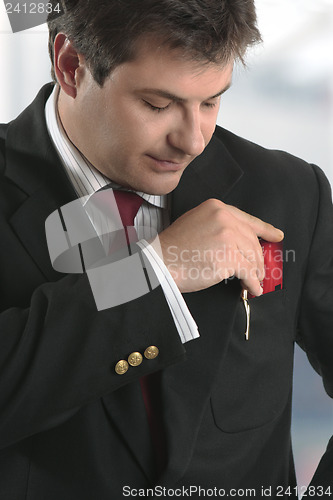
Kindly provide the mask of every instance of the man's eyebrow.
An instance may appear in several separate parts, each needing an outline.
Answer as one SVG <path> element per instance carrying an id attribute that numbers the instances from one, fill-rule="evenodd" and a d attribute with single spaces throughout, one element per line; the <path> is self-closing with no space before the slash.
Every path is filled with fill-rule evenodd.
<path id="1" fill-rule="evenodd" d="M 229 82 L 222 90 L 215 95 L 211 97 L 208 99 L 207 100 L 213 99 L 219 97 L 223 94 L 232 86 L 232 82 Z"/>
<path id="2" fill-rule="evenodd" d="M 186 102 L 186 99 L 180 97 L 174 94 L 168 92 L 161 89 L 147 88 L 140 90 L 140 93 L 146 93 L 151 94 L 177 102 Z M 209 97 L 208 97 L 203 101 L 208 101 L 219 97 L 224 93 L 231 87 L 232 83 L 233 82 L 229 82 L 223 89 L 213 96 Z"/>

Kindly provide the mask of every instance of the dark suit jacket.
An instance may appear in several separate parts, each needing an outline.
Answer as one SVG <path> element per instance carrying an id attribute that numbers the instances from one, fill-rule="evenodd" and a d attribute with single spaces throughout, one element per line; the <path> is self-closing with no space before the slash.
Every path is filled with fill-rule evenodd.
<path id="1" fill-rule="evenodd" d="M 218 127 L 206 151 L 188 167 L 172 196 L 172 220 L 207 199 L 217 198 L 270 222 L 285 231 L 284 289 L 251 300 L 251 338 L 244 342 L 245 314 L 240 298 L 240 285 L 236 279 L 184 296 L 201 334 L 201 338 L 182 346 L 160 286 L 149 294 L 127 304 L 97 312 L 86 275 L 63 275 L 52 270 L 46 243 L 44 225 L 47 216 L 58 207 L 74 199 L 75 195 L 47 134 L 44 116 L 44 104 L 51 86 L 45 86 L 32 105 L 11 123 L 0 127 L 0 271 L 1 275 L 0 354 L 0 500 L 107 500 L 123 498 L 123 487 L 146 488 L 155 484 L 153 452 L 139 382 L 142 375 L 161 370 L 161 393 L 168 452 L 167 467 L 156 483 L 167 488 L 198 486 L 209 488 L 255 488 L 259 498 L 262 486 L 275 488 L 295 484 L 290 435 L 291 394 L 294 340 L 299 340 L 314 367 L 322 374 L 327 392 L 333 395 L 333 214 L 328 182 L 319 169 L 285 153 L 265 150 Z M 114 365 L 133 351 L 143 352 L 148 345 L 158 345 L 161 354 L 120 376 L 114 372 Z M 329 451 L 318 473 L 317 484 L 331 481 Z"/>

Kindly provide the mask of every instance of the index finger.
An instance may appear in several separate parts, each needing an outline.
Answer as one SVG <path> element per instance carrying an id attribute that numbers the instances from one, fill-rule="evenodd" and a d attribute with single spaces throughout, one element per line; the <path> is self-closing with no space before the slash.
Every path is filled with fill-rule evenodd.
<path id="1" fill-rule="evenodd" d="M 243 222 L 247 223 L 252 229 L 256 234 L 257 236 L 262 238 L 270 242 L 279 242 L 284 239 L 284 235 L 283 231 L 282 231 L 271 224 L 266 222 L 233 206 L 228 205 L 228 210 L 237 218 Z"/>

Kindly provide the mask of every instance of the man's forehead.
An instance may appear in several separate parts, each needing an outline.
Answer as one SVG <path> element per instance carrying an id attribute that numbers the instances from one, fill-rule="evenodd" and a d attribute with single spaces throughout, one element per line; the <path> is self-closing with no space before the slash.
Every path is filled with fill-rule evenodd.
<path id="1" fill-rule="evenodd" d="M 234 62 L 233 60 L 225 64 L 219 64 L 208 61 L 198 61 L 185 56 L 181 51 L 164 47 L 153 47 L 149 48 L 145 45 L 139 49 L 134 58 L 117 68 L 111 76 L 111 80 L 117 79 L 117 73 L 122 75 L 121 80 L 135 92 L 141 92 L 147 94 L 153 94 L 180 102 L 186 100 L 191 92 L 204 100 L 216 98 L 223 94 L 231 85 Z"/>

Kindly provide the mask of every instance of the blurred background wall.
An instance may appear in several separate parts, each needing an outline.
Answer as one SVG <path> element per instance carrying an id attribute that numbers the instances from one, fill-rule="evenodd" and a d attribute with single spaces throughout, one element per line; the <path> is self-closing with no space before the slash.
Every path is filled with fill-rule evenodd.
<path id="1" fill-rule="evenodd" d="M 285 150 L 321 166 L 333 183 L 333 54 L 333 0 L 256 0 L 259 24 L 265 42 L 249 52 L 247 69 L 236 67 L 232 89 L 223 96 L 218 123 L 236 133 L 268 148 Z M 50 80 L 50 69 L 47 51 L 47 31 L 45 25 L 18 33 L 12 34 L 3 4 L 0 0 L 0 122 L 6 122 L 15 117 L 33 98 L 42 84 Z M 332 403 L 324 392 L 319 376 L 315 374 L 301 350 L 297 348 L 295 361 L 293 424 L 293 441 L 298 480 L 300 487 L 308 483 L 329 438 L 333 433 L 333 416 Z"/>

